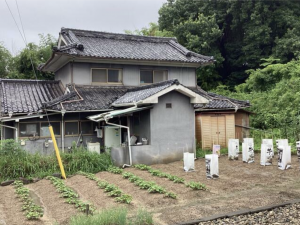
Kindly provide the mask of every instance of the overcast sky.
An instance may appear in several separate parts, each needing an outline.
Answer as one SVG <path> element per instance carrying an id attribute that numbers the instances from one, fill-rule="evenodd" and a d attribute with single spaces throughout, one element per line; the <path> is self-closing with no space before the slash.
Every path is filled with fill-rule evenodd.
<path id="1" fill-rule="evenodd" d="M 38 34 L 52 34 L 57 38 L 61 27 L 74 28 L 92 30 L 124 33 L 124 30 L 133 30 L 148 26 L 149 22 L 157 22 L 158 18 L 158 10 L 166 0 L 17 0 L 26 36 L 28 42 L 39 42 Z M 0 0 L 0 42 L 10 51 L 15 55 L 20 49 L 24 48 L 24 44 L 7 6 L 4 0 Z M 20 22 L 16 5 L 16 0 L 6 0 L 12 11 L 20 27 Z"/>

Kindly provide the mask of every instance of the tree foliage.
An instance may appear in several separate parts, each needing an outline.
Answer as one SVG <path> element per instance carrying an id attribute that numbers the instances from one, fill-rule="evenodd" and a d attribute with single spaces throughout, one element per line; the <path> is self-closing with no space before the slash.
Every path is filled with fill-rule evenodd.
<path id="1" fill-rule="evenodd" d="M 249 75 L 246 71 L 250 69 L 255 69 L 260 67 L 261 59 L 272 57 L 279 59 L 284 63 L 289 61 L 298 57 L 300 52 L 300 43 L 299 39 L 300 29 L 300 2 L 291 0 L 283 1 L 265 1 L 251 0 L 247 1 L 215 0 L 200 1 L 180 0 L 168 0 L 159 11 L 159 29 L 171 32 L 177 37 L 179 42 L 192 50 L 202 54 L 214 56 L 217 61 L 216 65 L 208 69 L 203 67 L 198 71 L 199 83 L 202 87 L 209 89 L 217 86 L 221 82 L 227 85 L 232 89 L 235 85 L 243 83 L 247 79 Z"/>
<path id="2" fill-rule="evenodd" d="M 33 43 L 29 43 L 26 48 L 20 51 L 14 58 L 4 46 L 0 45 L 0 77 L 3 78 L 28 79 L 35 79 L 35 72 L 38 79 L 53 79 L 53 74 L 51 73 L 38 71 L 37 68 L 39 64 L 44 63 L 50 58 L 52 51 L 52 46 L 54 45 L 55 41 L 54 37 L 49 34 L 45 35 L 39 34 L 40 42 L 38 45 Z"/>

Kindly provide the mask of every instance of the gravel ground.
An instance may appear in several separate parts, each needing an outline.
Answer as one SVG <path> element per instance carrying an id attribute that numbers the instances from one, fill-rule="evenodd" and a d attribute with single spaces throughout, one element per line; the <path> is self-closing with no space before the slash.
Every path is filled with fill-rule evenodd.
<path id="1" fill-rule="evenodd" d="M 282 207 L 276 208 L 272 210 L 268 211 L 264 211 L 257 213 L 244 215 L 221 219 L 213 220 L 214 221 L 203 222 L 199 223 L 199 225 L 203 225 L 226 224 L 238 224 L 243 225 L 243 224 L 247 225 L 262 224 L 300 224 L 300 203 L 295 203 L 297 204 L 293 204 Z"/>

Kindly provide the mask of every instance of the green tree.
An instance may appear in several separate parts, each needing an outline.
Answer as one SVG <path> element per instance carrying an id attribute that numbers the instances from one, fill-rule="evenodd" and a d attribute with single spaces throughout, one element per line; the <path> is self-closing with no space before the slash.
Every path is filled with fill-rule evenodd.
<path id="1" fill-rule="evenodd" d="M 221 82 L 227 85 L 232 89 L 235 85 L 243 83 L 249 76 L 246 70 L 259 68 L 261 63 L 261 58 L 268 58 L 271 56 L 280 59 L 283 64 L 299 56 L 300 48 L 300 43 L 298 39 L 300 32 L 300 2 L 291 0 L 283 1 L 261 1 L 257 0 L 241 1 L 223 0 L 225 1 L 212 0 L 202 1 L 176 0 L 168 0 L 159 11 L 159 29 L 173 32 L 181 44 L 192 48 L 197 38 L 181 37 L 186 34 L 175 31 L 180 28 L 186 23 L 197 22 L 201 16 L 201 22 L 197 25 L 198 32 L 193 33 L 200 38 L 201 44 L 206 45 L 210 52 L 200 48 L 193 49 L 201 54 L 207 54 L 211 53 L 217 59 L 217 63 L 214 69 L 210 68 L 210 70 L 214 70 L 215 74 L 220 74 L 220 80 L 216 79 L 212 74 L 203 79 L 198 79 L 200 85 L 210 88 L 205 82 L 212 76 L 214 81 L 210 87 L 216 86 Z M 202 21 L 211 21 L 213 17 L 215 22 L 221 33 L 218 38 L 214 32 L 209 32 L 206 36 L 201 34 L 207 29 L 207 23 Z"/>
<path id="2" fill-rule="evenodd" d="M 52 73 L 38 71 L 37 69 L 40 64 L 46 62 L 50 57 L 52 53 L 52 48 L 55 42 L 54 37 L 48 34 L 46 35 L 39 34 L 40 40 L 39 46 L 33 43 L 29 43 L 26 48 L 23 49 L 18 55 L 13 58 L 13 68 L 8 75 L 9 78 L 24 79 L 36 79 L 35 72 L 38 79 L 53 79 L 54 77 Z"/>
<path id="3" fill-rule="evenodd" d="M 7 77 L 11 67 L 12 60 L 12 56 L 8 50 L 0 43 L 0 78 L 5 78 Z"/>

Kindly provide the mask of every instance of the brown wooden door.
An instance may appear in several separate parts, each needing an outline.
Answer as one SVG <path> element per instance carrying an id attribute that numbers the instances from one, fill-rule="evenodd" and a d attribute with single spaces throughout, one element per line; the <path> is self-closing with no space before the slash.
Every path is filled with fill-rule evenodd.
<path id="1" fill-rule="evenodd" d="M 221 145 L 223 147 L 227 146 L 226 145 L 226 132 L 225 125 L 226 121 L 225 120 L 225 116 L 219 116 L 218 119 L 218 130 L 219 134 L 218 132 L 219 145 Z"/>
<path id="2" fill-rule="evenodd" d="M 218 128 L 218 117 L 214 116 L 212 116 L 211 119 L 211 139 L 212 145 L 215 144 L 219 144 L 218 131 L 219 133 Z"/>
<path id="3" fill-rule="evenodd" d="M 212 144 L 218 144 L 225 148 L 226 145 L 226 132 L 225 125 L 226 123 L 225 116 L 211 116 L 211 132 Z"/>

